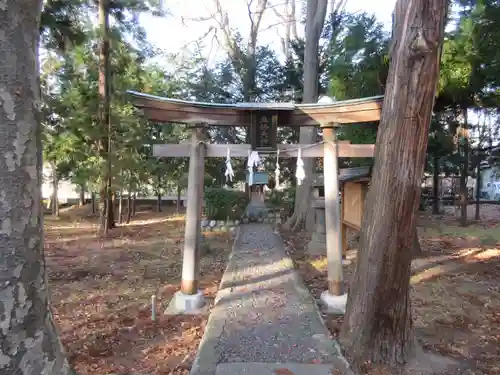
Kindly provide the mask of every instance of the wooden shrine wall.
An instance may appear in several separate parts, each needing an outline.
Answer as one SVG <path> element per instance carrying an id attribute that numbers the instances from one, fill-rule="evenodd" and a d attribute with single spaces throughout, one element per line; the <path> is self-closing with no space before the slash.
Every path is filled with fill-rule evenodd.
<path id="1" fill-rule="evenodd" d="M 365 192 L 366 190 L 363 183 L 349 182 L 344 183 L 344 188 L 342 202 L 342 215 L 344 224 L 356 230 L 360 230 L 364 208 Z"/>

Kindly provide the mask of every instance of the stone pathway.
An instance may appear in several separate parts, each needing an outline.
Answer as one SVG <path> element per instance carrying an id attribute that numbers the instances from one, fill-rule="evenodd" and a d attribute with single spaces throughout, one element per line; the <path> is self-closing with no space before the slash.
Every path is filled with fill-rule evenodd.
<path id="1" fill-rule="evenodd" d="M 303 284 L 294 268 L 292 260 L 287 256 L 281 239 L 268 224 L 250 224 L 241 226 L 213 309 L 196 359 L 191 371 L 191 375 L 256 374 L 264 375 L 289 374 L 284 369 L 290 370 L 292 374 L 323 375 L 331 374 L 334 365 L 342 362 L 334 341 L 329 338 L 329 333 L 320 316 L 313 298 Z"/>

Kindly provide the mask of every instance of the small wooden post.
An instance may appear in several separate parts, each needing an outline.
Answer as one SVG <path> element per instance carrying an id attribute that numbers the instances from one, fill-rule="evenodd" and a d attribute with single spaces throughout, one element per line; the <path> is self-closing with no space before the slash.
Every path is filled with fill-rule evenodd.
<path id="1" fill-rule="evenodd" d="M 192 139 L 189 166 L 187 194 L 187 202 L 183 260 L 182 271 L 181 292 L 192 296 L 198 292 L 199 259 L 201 229 L 200 224 L 202 208 L 202 195 L 200 190 L 203 190 L 204 182 L 204 169 L 205 145 L 201 143 L 203 136 L 201 127 L 194 127 L 192 130 Z"/>
<path id="2" fill-rule="evenodd" d="M 344 188 L 341 188 L 341 205 L 340 203 L 341 209 L 341 218 L 340 223 L 342 230 L 342 234 L 341 241 L 343 258 L 345 258 L 347 254 L 348 245 L 347 234 L 347 226 L 344 222 L 344 205 L 345 199 Z"/>
<path id="3" fill-rule="evenodd" d="M 325 213 L 326 237 L 328 272 L 328 290 L 330 295 L 339 296 L 342 294 L 342 284 L 343 280 L 342 259 L 341 216 L 339 196 L 338 157 L 338 149 L 334 123 L 330 123 L 323 127 L 324 151 L 324 167 Z"/>

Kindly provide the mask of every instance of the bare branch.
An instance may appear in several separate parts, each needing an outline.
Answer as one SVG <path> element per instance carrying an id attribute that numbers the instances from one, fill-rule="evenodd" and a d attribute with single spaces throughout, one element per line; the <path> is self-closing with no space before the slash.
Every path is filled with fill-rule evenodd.
<path id="1" fill-rule="evenodd" d="M 291 24 L 292 28 L 291 29 L 291 34 L 293 39 L 297 39 L 298 38 L 297 25 L 296 6 L 296 4 L 295 0 L 292 0 L 291 3 L 291 8 L 290 15 L 292 23 Z"/>
<path id="2" fill-rule="evenodd" d="M 264 32 L 274 28 L 278 26 L 282 26 L 283 25 L 287 26 L 289 23 L 289 21 L 285 20 L 283 21 L 277 22 L 270 25 L 266 27 L 261 29 L 260 32 Z"/>
<path id="3" fill-rule="evenodd" d="M 330 2 L 331 12 L 333 15 L 337 15 L 341 13 L 344 10 L 347 0 L 331 0 Z"/>
<path id="4" fill-rule="evenodd" d="M 268 0 L 258 0 L 256 11 L 252 15 L 252 13 L 249 14 L 251 25 L 249 40 L 249 52 L 253 54 L 255 53 L 257 41 L 257 37 L 262 19 L 262 18 L 267 7 Z"/>
<path id="5" fill-rule="evenodd" d="M 296 10 L 296 0 L 285 0 L 283 13 L 280 13 L 276 8 L 272 8 L 273 11 L 276 17 L 282 21 L 281 25 L 284 25 L 285 34 L 284 37 L 280 37 L 281 46 L 283 54 L 288 58 L 290 57 L 291 51 L 290 47 L 292 39 L 297 39 L 298 33 L 297 33 Z M 276 24 L 272 27 L 279 25 L 280 24 Z"/>

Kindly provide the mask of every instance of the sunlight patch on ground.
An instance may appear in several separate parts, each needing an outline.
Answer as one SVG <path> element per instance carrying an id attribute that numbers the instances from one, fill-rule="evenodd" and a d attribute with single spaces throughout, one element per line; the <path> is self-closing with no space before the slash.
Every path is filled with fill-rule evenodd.
<path id="1" fill-rule="evenodd" d="M 124 223 L 122 226 L 126 227 L 130 227 L 146 225 L 150 224 L 167 223 L 174 223 L 182 221 L 185 221 L 185 216 L 181 215 L 177 216 L 173 216 L 165 218 L 159 218 L 151 219 L 139 220 L 128 223 L 128 224 Z"/>
<path id="2" fill-rule="evenodd" d="M 310 260 L 309 263 L 310 265 L 320 272 L 322 272 L 326 270 L 327 268 L 327 257 L 325 256 L 318 259 Z"/>
<path id="3" fill-rule="evenodd" d="M 457 225 L 437 225 L 431 228 L 426 228 L 422 230 L 422 235 L 427 238 L 445 236 L 466 238 L 470 240 L 477 240 L 484 244 L 493 245 L 500 242 L 500 224 L 496 223 L 483 225 L 476 224 L 472 224 L 467 227 L 461 227 Z"/>
<path id="4" fill-rule="evenodd" d="M 429 268 L 422 270 L 415 275 L 410 279 L 411 284 L 416 284 L 421 282 L 441 275 L 459 271 L 464 266 L 472 264 L 486 262 L 495 259 L 500 259 L 500 249 L 482 249 L 479 248 L 475 249 L 463 249 L 445 258 L 439 257 L 440 264 L 433 266 L 433 260 L 429 258 Z"/>

